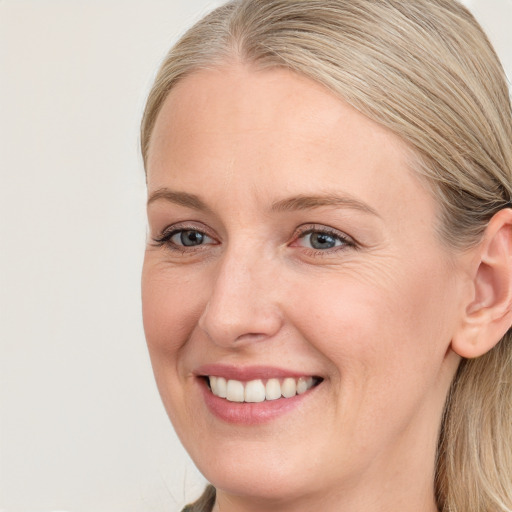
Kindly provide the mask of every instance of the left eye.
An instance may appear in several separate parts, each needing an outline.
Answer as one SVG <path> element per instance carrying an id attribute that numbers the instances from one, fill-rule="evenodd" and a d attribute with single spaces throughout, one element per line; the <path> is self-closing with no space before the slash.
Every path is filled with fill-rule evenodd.
<path id="1" fill-rule="evenodd" d="M 170 237 L 169 241 L 174 244 L 178 246 L 192 247 L 202 245 L 206 243 L 212 243 L 213 241 L 209 236 L 199 231 L 193 230 L 182 230 L 176 232 Z"/>
<path id="2" fill-rule="evenodd" d="M 317 250 L 325 250 L 340 246 L 348 244 L 344 238 L 339 235 L 334 234 L 325 232 L 317 231 L 313 231 L 303 234 L 299 239 L 299 245 Z"/>

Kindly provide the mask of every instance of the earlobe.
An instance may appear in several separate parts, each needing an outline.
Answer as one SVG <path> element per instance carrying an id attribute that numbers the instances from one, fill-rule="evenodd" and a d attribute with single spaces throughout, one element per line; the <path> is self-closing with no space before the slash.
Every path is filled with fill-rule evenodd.
<path id="1" fill-rule="evenodd" d="M 475 270 L 472 283 L 474 292 L 472 297 L 465 309 L 464 316 L 461 327 L 452 340 L 452 349 L 460 356 L 466 358 L 473 358 L 481 356 L 490 350 L 500 341 L 512 324 L 512 209 L 503 209 L 492 218 L 487 227 L 482 241 L 476 250 Z"/>

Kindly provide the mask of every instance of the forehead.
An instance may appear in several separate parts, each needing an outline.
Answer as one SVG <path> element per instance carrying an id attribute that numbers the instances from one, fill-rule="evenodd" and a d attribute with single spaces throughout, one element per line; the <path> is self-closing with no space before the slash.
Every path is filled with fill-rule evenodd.
<path id="1" fill-rule="evenodd" d="M 206 135 L 209 131 L 221 131 L 228 137 L 242 137 L 248 133 L 261 134 L 288 136 L 281 143 L 291 140 L 295 137 L 304 137 L 313 143 L 321 141 L 341 143 L 335 131 L 344 128 L 346 132 L 344 137 L 367 143 L 380 141 L 386 146 L 405 147 L 405 143 L 389 131 L 362 115 L 328 90 L 321 84 L 289 70 L 278 68 L 260 70 L 249 64 L 232 64 L 217 68 L 197 71 L 183 79 L 171 90 L 161 109 L 151 138 L 150 153 L 158 146 L 166 145 L 178 137 Z"/>
<path id="2" fill-rule="evenodd" d="M 198 71 L 180 81 L 166 99 L 157 119 L 149 148 L 148 161 L 148 182 L 151 189 L 168 186 L 212 194 L 226 192 L 226 186 L 258 190 L 273 201 L 277 188 L 292 193 L 303 193 L 305 188 L 314 188 L 319 192 L 332 192 L 333 188 L 372 200 L 383 197 L 393 201 L 410 193 L 410 187 L 422 188 L 417 177 L 410 170 L 412 151 L 399 137 L 363 115 L 318 83 L 286 69 L 257 70 L 249 65 L 234 64 L 215 69 Z"/>

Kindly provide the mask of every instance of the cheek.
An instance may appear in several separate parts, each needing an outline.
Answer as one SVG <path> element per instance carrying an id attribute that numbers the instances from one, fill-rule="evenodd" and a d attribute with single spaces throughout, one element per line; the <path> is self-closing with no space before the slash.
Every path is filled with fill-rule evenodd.
<path id="1" fill-rule="evenodd" d="M 344 439 L 355 439 L 362 450 L 399 438 L 406 427 L 427 411 L 426 417 L 436 418 L 446 390 L 442 386 L 439 378 L 450 339 L 446 299 L 440 296 L 434 283 L 429 283 L 419 275 L 417 279 L 414 275 L 407 278 L 374 281 L 374 285 L 345 278 L 342 286 L 320 287 L 316 293 L 298 293 L 302 315 L 297 315 L 295 322 L 304 338 L 326 359 L 331 369 L 329 373 L 333 391 L 331 409 L 335 411 L 333 431 L 345 431 Z M 379 431 L 375 432 L 375 425 L 379 425 Z"/>
<path id="2" fill-rule="evenodd" d="M 142 276 L 142 308 L 144 328 L 147 344 L 155 367 L 155 358 L 175 359 L 180 349 L 188 340 L 202 311 L 200 293 L 193 279 L 182 272 L 178 273 L 157 265 L 145 263 Z"/>
<path id="3" fill-rule="evenodd" d="M 197 323 L 198 315 L 198 294 L 188 276 L 182 272 L 173 272 L 168 266 L 145 261 L 142 276 L 142 306 L 144 329 L 154 375 L 162 400 L 171 421 L 178 430 L 181 422 L 190 423 L 193 419 L 194 411 L 190 409 L 186 394 L 183 389 L 183 384 L 189 377 L 183 369 L 181 363 L 183 351 Z"/>
<path id="4" fill-rule="evenodd" d="M 296 290 L 295 315 L 294 321 L 304 335 L 337 369 L 336 374 L 354 387 L 373 382 L 390 387 L 403 385 L 405 379 L 409 379 L 412 386 L 419 378 L 431 380 L 441 365 L 450 341 L 455 319 L 452 296 L 450 297 L 449 274 L 441 271 L 434 263 L 424 262 L 421 269 L 398 265 L 394 269 L 372 269 L 373 278 L 363 270 L 358 273 L 339 275 L 337 280 L 331 279 L 329 283 L 316 283 L 313 287 L 304 282 L 304 290 Z"/>

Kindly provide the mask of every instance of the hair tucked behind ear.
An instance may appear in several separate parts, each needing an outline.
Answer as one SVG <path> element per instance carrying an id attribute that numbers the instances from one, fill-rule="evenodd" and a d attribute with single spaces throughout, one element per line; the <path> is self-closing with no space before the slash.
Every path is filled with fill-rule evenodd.
<path id="1" fill-rule="evenodd" d="M 142 153 L 146 164 L 151 150 L 151 133 L 162 104 L 172 87 L 190 73 L 234 60 L 251 63 L 261 68 L 285 67 L 321 83 L 365 115 L 391 130 L 409 143 L 415 157 L 411 163 L 423 177 L 439 205 L 438 236 L 454 250 L 463 250 L 479 242 L 488 222 L 498 210 L 510 206 L 512 195 L 512 116 L 508 86 L 498 58 L 482 30 L 468 10 L 453 0 L 240 0 L 231 2 L 211 13 L 186 33 L 165 59 L 148 99 L 141 130 Z M 492 351 L 478 359 L 462 361 L 450 391 L 441 428 L 437 464 L 436 493 L 440 510 L 446 512 L 512 512 L 512 340 L 509 332 Z"/>

